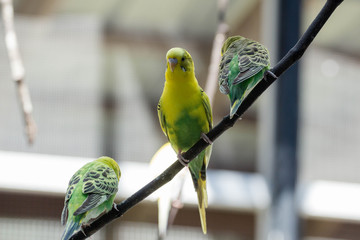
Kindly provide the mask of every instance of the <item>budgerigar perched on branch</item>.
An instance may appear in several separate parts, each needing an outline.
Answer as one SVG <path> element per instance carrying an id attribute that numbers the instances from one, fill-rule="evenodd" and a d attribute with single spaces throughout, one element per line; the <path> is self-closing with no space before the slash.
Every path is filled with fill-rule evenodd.
<path id="1" fill-rule="evenodd" d="M 95 219 L 104 213 L 110 211 L 113 205 L 115 196 L 118 190 L 119 179 L 121 174 L 119 166 L 112 158 L 106 157 L 102 157 L 85 165 L 76 172 L 72 177 L 69 182 L 65 198 L 61 219 L 62 225 L 66 224 L 65 229 L 62 236 L 62 240 L 67 240 L 84 225 Z"/>
<path id="2" fill-rule="evenodd" d="M 198 84 L 196 77 L 195 79 L 194 64 L 191 56 L 185 49 L 179 48 L 173 48 L 168 51 L 166 56 L 167 64 L 165 75 L 165 82 L 163 92 L 159 101 L 158 108 L 158 115 L 161 127 L 175 151 L 178 155 L 179 161 L 188 166 L 190 171 L 196 192 L 198 196 L 198 205 L 203 233 L 207 233 L 205 209 L 208 203 L 207 199 L 206 182 L 206 170 L 208 165 L 212 147 L 210 146 L 204 150 L 194 159 L 190 163 L 180 155 L 183 152 L 191 148 L 201 137 L 211 145 L 211 142 L 206 135 L 212 127 L 212 113 L 208 97 Z"/>
<path id="3" fill-rule="evenodd" d="M 270 66 L 269 52 L 263 45 L 255 41 L 239 36 L 231 36 L 224 43 L 221 50 L 222 59 L 220 63 L 219 80 L 219 86 L 222 93 L 227 94 L 231 102 L 230 111 L 230 118 L 232 118 L 241 104 L 243 100 L 256 84 L 262 79 L 265 72 L 267 72 Z"/>

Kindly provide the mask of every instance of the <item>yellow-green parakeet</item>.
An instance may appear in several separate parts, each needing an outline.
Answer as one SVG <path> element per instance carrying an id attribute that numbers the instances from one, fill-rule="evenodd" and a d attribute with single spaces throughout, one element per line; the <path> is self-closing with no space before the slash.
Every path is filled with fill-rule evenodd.
<path id="1" fill-rule="evenodd" d="M 188 162 L 180 156 L 182 152 L 186 151 L 196 143 L 201 137 L 209 143 L 211 143 L 205 134 L 212 128 L 212 113 L 208 97 L 199 85 L 195 77 L 194 64 L 191 56 L 185 49 L 179 48 L 173 48 L 168 51 L 166 56 L 167 64 L 165 75 L 165 82 L 163 92 L 159 101 L 158 108 L 158 115 L 161 127 L 178 156 L 179 161 Z M 195 158 L 188 165 L 196 192 L 198 197 L 198 205 L 203 233 L 207 232 L 205 207 L 207 207 L 206 174 L 206 170 L 208 165 L 212 147 L 210 145 Z"/>
<path id="2" fill-rule="evenodd" d="M 221 92 L 228 95 L 231 103 L 230 114 L 230 118 L 232 118 L 246 96 L 252 89 L 262 78 L 264 74 L 270 67 L 269 52 L 263 45 L 255 41 L 239 36 L 231 36 L 224 43 L 221 50 L 222 59 L 220 63 L 219 78 L 219 84 Z"/>
<path id="3" fill-rule="evenodd" d="M 90 223 L 90 221 L 95 219 L 102 214 L 111 210 L 113 205 L 115 196 L 118 190 L 118 185 L 121 174 L 119 166 L 112 158 L 106 157 L 100 157 L 100 158 L 89 163 L 88 163 L 78 170 L 72 177 L 69 182 L 65 198 L 63 211 L 61 217 L 61 223 L 66 225 L 62 237 L 63 240 L 69 239 L 74 233 L 80 229 L 82 225 Z"/>

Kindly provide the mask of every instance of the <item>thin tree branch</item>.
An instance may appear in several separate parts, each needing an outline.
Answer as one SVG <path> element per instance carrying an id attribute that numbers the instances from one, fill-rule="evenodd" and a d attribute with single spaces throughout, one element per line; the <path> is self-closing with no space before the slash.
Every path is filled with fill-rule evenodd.
<path id="1" fill-rule="evenodd" d="M 176 161 L 160 175 L 127 199 L 116 205 L 117 210 L 114 208 L 106 214 L 73 235 L 71 239 L 76 240 L 83 239 L 90 236 L 102 227 L 113 220 L 121 216 L 132 207 L 147 197 L 162 186 L 171 180 L 184 166 L 177 161 Z M 315 19 L 304 34 L 296 44 L 270 71 L 277 76 L 279 76 L 298 60 L 304 53 L 315 37 L 336 8 L 338 6 L 344 1 L 342 0 L 327 0 L 324 6 Z M 254 89 L 248 95 L 240 106 L 235 116 L 231 119 L 227 116 L 208 133 L 207 135 L 211 141 L 215 141 L 222 133 L 233 126 L 238 119 L 254 102 L 277 78 L 266 73 L 266 77 L 256 85 Z M 201 138 L 193 147 L 186 152 L 182 154 L 185 159 L 191 160 L 209 145 Z"/>
<path id="2" fill-rule="evenodd" d="M 36 125 L 34 120 L 32 116 L 32 111 L 33 109 L 30 96 L 29 91 L 24 81 L 25 71 L 19 50 L 17 38 L 14 25 L 14 12 L 12 0 L 1 0 L 2 10 L 2 14 L 4 26 L 5 38 L 5 42 L 8 54 L 11 70 L 12 78 L 16 83 L 22 109 L 24 118 L 25 126 L 29 144 L 33 143 L 36 133 Z"/>
<path id="3" fill-rule="evenodd" d="M 227 33 L 229 28 L 225 21 L 226 11 L 228 4 L 228 0 L 218 0 L 218 24 L 216 32 L 213 43 L 210 62 L 208 70 L 208 74 L 206 83 L 205 90 L 210 100 L 210 104 L 212 108 L 214 98 L 218 84 L 217 81 L 218 81 L 219 65 L 221 58 L 220 52 L 223 44 L 226 38 Z"/>

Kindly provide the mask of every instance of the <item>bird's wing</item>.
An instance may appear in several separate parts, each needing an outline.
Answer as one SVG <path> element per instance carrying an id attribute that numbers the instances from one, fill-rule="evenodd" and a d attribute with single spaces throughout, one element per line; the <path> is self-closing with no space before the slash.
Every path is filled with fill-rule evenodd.
<path id="1" fill-rule="evenodd" d="M 95 169 L 91 169 L 85 174 L 83 182 L 83 186 L 82 190 L 83 194 L 87 194 L 88 196 L 82 204 L 74 213 L 75 216 L 83 213 L 98 206 L 107 200 L 112 195 L 117 193 L 118 189 L 118 179 L 115 171 L 111 168 L 104 164 L 99 164 Z"/>
<path id="2" fill-rule="evenodd" d="M 200 88 L 201 97 L 202 99 L 202 103 L 204 107 L 206 115 L 207 120 L 209 125 L 209 130 L 211 130 L 213 126 L 213 121 L 212 112 L 209 99 L 206 93 Z"/>
<path id="3" fill-rule="evenodd" d="M 219 85 L 219 89 L 223 94 L 227 94 L 230 92 L 228 80 L 229 73 L 230 63 L 234 55 L 234 53 L 230 51 L 227 51 L 222 57 L 219 68 L 219 79 L 218 77 Z"/>
<path id="4" fill-rule="evenodd" d="M 264 46 L 257 42 L 251 40 L 247 40 L 242 46 L 238 54 L 238 60 L 239 72 L 233 82 L 234 85 L 238 84 L 250 78 L 258 73 L 266 67 L 270 65 L 270 62 L 268 50 Z"/>
<path id="5" fill-rule="evenodd" d="M 162 110 L 161 107 L 161 103 L 159 102 L 157 106 L 158 117 L 159 119 L 162 130 L 168 139 L 169 141 L 168 131 L 166 121 L 165 115 L 164 115 Z"/>
<path id="6" fill-rule="evenodd" d="M 64 207 L 62 211 L 61 220 L 61 222 L 64 226 L 66 222 L 68 217 L 68 203 L 74 191 L 76 185 L 80 180 L 82 176 L 82 169 L 80 169 L 73 175 L 69 182 L 68 187 L 66 193 L 64 204 Z"/>

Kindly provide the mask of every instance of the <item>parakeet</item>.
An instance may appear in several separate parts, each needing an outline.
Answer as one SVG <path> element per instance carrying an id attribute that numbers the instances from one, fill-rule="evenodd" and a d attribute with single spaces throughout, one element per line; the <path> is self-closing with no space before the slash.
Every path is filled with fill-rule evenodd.
<path id="1" fill-rule="evenodd" d="M 89 223 L 104 213 L 110 211 L 112 208 L 115 196 L 118 190 L 118 185 L 121 174 L 119 166 L 112 158 L 106 157 L 100 157 L 100 158 L 89 163 L 88 163 L 78 170 L 72 177 L 69 182 L 65 198 L 63 211 L 61 217 L 61 224 L 66 225 L 62 236 L 62 240 L 67 240 L 84 225 Z"/>
<path id="2" fill-rule="evenodd" d="M 231 36 L 224 43 L 221 50 L 222 59 L 220 63 L 219 78 L 219 86 L 220 92 L 227 94 L 231 102 L 230 111 L 230 118 L 232 118 L 246 96 L 252 89 L 262 78 L 264 74 L 270 67 L 269 52 L 263 45 L 255 41 L 239 36 Z"/>
<path id="3" fill-rule="evenodd" d="M 211 141 L 204 135 L 212 129 L 212 112 L 208 97 L 199 85 L 195 76 L 194 65 L 191 55 L 185 49 L 179 48 L 173 48 L 168 51 L 166 56 L 167 64 L 165 75 L 165 82 L 163 92 L 160 98 L 158 106 L 158 115 L 161 127 L 164 133 L 167 137 L 172 147 L 178 155 L 180 162 L 187 162 L 187 160 L 182 158 L 181 153 L 186 151 L 196 143 L 201 137 L 211 145 Z M 188 164 L 193 182 L 198 198 L 198 205 L 203 233 L 207 233 L 206 220 L 206 214 L 205 209 L 208 204 L 206 186 L 206 171 L 210 158 L 212 146 L 210 145 Z"/>
<path id="4" fill-rule="evenodd" d="M 161 188 L 156 191 L 157 195 L 158 203 L 158 239 L 161 240 L 166 238 L 168 227 L 172 225 L 178 211 L 183 205 L 181 201 L 182 190 L 186 177 L 186 169 L 182 169 L 172 180 L 172 181 L 165 185 Z M 151 179 L 155 178 L 165 170 L 170 165 L 177 159 L 177 155 L 172 148 L 169 142 L 167 142 L 155 153 L 150 162 L 150 167 Z"/>

